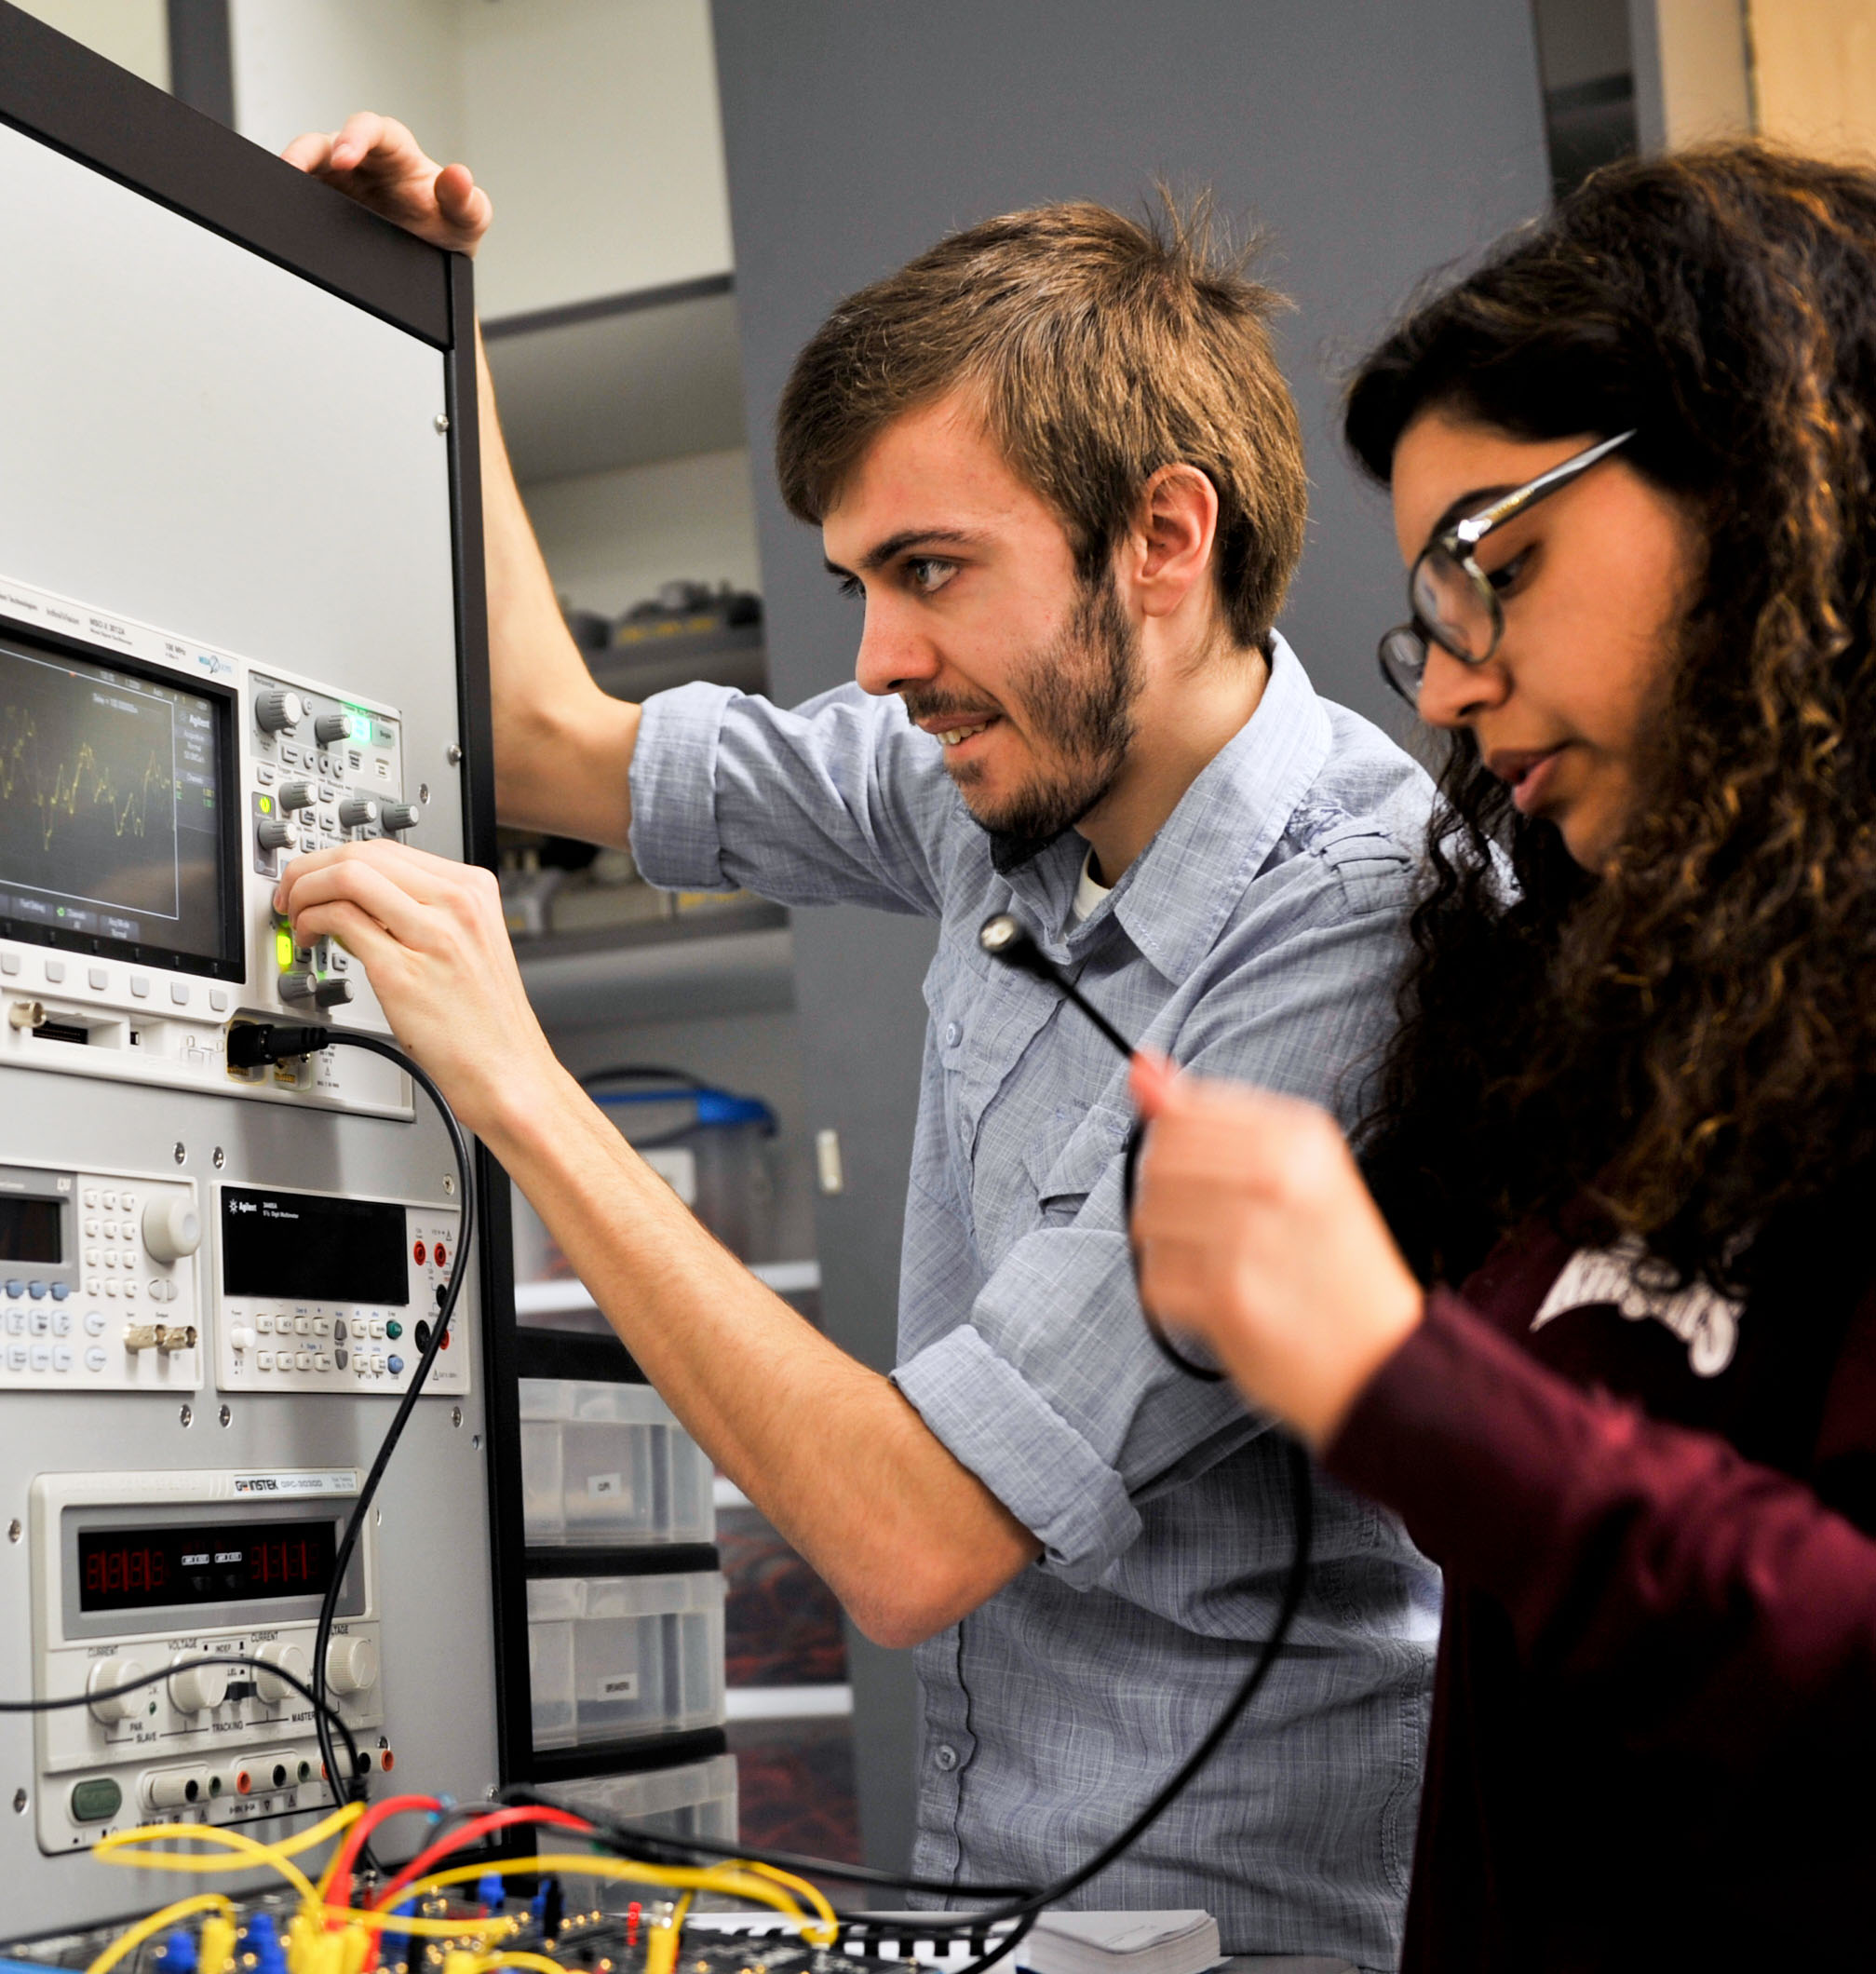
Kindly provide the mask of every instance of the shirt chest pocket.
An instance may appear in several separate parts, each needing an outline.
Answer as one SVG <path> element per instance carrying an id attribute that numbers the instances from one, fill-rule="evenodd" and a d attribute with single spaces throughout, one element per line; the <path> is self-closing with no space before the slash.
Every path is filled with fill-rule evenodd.
<path id="1" fill-rule="evenodd" d="M 1102 1102 L 1084 1108 L 1063 1107 L 1025 1148 L 1024 1165 L 1036 1195 L 1038 1219 L 1045 1224 L 1067 1224 L 1080 1215 L 1091 1194 L 1100 1193 L 1101 1224 L 1118 1227 L 1121 1213 L 1119 1163 L 1132 1122 L 1130 1114 Z"/>

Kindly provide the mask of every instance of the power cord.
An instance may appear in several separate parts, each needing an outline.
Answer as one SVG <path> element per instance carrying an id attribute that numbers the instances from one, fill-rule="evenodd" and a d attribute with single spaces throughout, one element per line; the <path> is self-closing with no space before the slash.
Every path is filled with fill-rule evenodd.
<path id="1" fill-rule="evenodd" d="M 412 1376 L 358 1494 L 337 1548 L 331 1580 L 318 1612 L 312 1672 L 317 1736 L 335 1801 L 369 1801 L 369 1781 L 346 1736 L 353 1764 L 344 1778 L 343 1795 L 331 1730 L 326 1660 L 344 1577 L 376 1494 L 445 1340 L 474 1250 L 475 1194 L 472 1158 L 466 1137 L 436 1082 L 412 1058 L 391 1043 L 372 1034 L 324 1027 L 257 1023 L 236 1025 L 227 1034 L 230 1067 L 251 1069 L 342 1045 L 380 1056 L 399 1067 L 431 1100 L 448 1133 L 458 1173 L 462 1222 L 455 1244 L 456 1259 Z"/>

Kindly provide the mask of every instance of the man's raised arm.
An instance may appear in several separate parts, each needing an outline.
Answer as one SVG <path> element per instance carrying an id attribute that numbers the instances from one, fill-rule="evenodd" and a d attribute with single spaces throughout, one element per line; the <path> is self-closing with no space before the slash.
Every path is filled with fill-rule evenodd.
<path id="1" fill-rule="evenodd" d="M 630 822 L 628 770 L 638 730 L 639 708 L 606 696 L 597 686 L 565 627 L 547 568 L 522 504 L 505 446 L 479 325 L 476 350 L 498 814 L 506 823 L 623 846 Z M 465 165 L 438 166 L 402 123 L 360 112 L 335 133 L 305 133 L 286 147 L 285 159 L 435 245 L 473 255 L 493 215 L 490 199 Z"/>

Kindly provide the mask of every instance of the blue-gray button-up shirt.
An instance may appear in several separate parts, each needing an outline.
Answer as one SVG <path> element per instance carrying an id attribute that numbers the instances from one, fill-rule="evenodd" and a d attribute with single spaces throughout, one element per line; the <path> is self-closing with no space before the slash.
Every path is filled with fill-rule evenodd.
<path id="1" fill-rule="evenodd" d="M 671 888 L 741 886 L 788 903 L 860 902 L 940 920 L 903 1243 L 898 1385 L 930 1427 L 1041 1542 L 1041 1561 L 917 1653 L 925 1706 L 917 1872 L 958 1881 L 1046 1882 L 1094 1852 L 1176 1768 L 1233 1694 L 1274 1621 L 1296 1528 L 1286 1462 L 1274 1434 L 1224 1386 L 1190 1381 L 1165 1363 L 1142 1330 L 1124 1234 L 1121 1162 L 1130 1118 L 1124 1066 L 1087 1021 L 1050 989 L 982 955 L 976 932 L 990 913 L 1014 910 L 1122 1032 L 1202 1073 L 1297 1093 L 1353 1117 L 1389 1024 L 1412 872 L 1430 801 L 1426 778 L 1375 727 L 1317 696 L 1280 639 L 1262 702 L 1095 911 L 1077 925 L 1070 911 L 1086 845 L 1073 834 L 1005 876 L 944 771 L 938 741 L 911 726 L 899 703 L 844 687 L 791 711 L 705 684 L 649 700 L 632 764 L 633 851 L 646 878 Z M 1282 1661 L 1225 1747 L 1134 1849 L 1081 1890 L 1086 1908 L 1208 1908 L 1229 1953 L 1338 1954 L 1367 1969 L 1395 1966 L 1411 1850 L 1436 1626 L 1437 1579 L 1390 1517 L 1317 1477 L 1311 1589 Z"/>

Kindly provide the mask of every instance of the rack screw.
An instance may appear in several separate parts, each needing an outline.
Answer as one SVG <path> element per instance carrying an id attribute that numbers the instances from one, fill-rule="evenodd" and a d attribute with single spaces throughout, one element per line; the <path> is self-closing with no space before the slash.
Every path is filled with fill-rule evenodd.
<path id="1" fill-rule="evenodd" d="M 179 1140 L 174 1145 L 173 1150 L 174 1162 L 180 1167 L 186 1162 L 187 1154 L 186 1145 Z"/>
<path id="2" fill-rule="evenodd" d="M 15 1518 L 9 1524 L 8 1533 L 8 1540 L 16 1544 L 22 1539 L 23 1528 L 21 1521 Z"/>
<path id="3" fill-rule="evenodd" d="M 212 1164 L 216 1170 L 221 1170 L 225 1166 L 226 1156 L 224 1149 L 219 1145 L 213 1148 L 212 1156 Z"/>
<path id="4" fill-rule="evenodd" d="M 461 1406 L 453 1406 L 452 1412 L 452 1424 L 453 1428 L 460 1429 L 463 1423 L 463 1413 Z"/>
<path id="5" fill-rule="evenodd" d="M 179 1418 L 181 1426 L 185 1428 L 192 1426 L 194 1415 L 193 1407 L 185 1402 L 180 1409 Z"/>
<path id="6" fill-rule="evenodd" d="M 230 1426 L 232 1419 L 232 1409 L 225 1403 L 220 1407 L 218 1416 L 220 1426 L 225 1428 Z"/>
<path id="7" fill-rule="evenodd" d="M 463 750 L 460 744 L 452 742 L 446 747 L 446 760 L 452 767 L 459 765 L 463 759 Z"/>
<path id="8" fill-rule="evenodd" d="M 450 427 L 450 420 L 447 413 L 439 412 L 434 419 L 434 427 L 439 434 L 446 433 Z"/>
<path id="9" fill-rule="evenodd" d="M 16 1814 L 24 1814 L 30 1799 L 24 1787 L 16 1789 L 12 1801 L 12 1805 Z"/>

